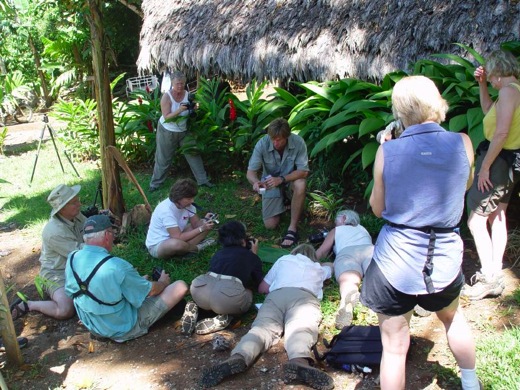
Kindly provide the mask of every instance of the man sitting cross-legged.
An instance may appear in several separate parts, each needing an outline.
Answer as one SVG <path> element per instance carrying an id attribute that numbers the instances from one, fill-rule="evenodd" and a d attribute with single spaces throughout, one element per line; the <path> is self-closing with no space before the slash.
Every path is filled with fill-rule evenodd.
<path id="1" fill-rule="evenodd" d="M 66 278 L 65 293 L 72 298 L 78 315 L 83 324 L 94 336 L 111 339 L 118 342 L 134 339 L 148 333 L 149 327 L 180 302 L 189 289 L 185 281 L 177 281 L 171 284 L 169 275 L 163 271 L 158 281 L 149 281 L 140 275 L 131 264 L 123 259 L 109 255 L 113 245 L 114 233 L 109 217 L 102 215 L 96 215 L 87 219 L 84 226 L 84 236 L 85 246 L 80 250 L 69 255 L 65 271 Z"/>
<path id="2" fill-rule="evenodd" d="M 260 354 L 268 350 L 284 334 L 284 344 L 289 360 L 284 366 L 284 379 L 286 383 L 296 380 L 316 389 L 334 389 L 333 380 L 328 374 L 310 365 L 312 361 L 311 349 L 317 340 L 320 322 L 322 317 L 320 303 L 323 296 L 323 282 L 332 276 L 332 263 L 318 263 L 314 248 L 306 243 L 296 247 L 291 253 L 278 259 L 259 286 L 259 291 L 268 294 L 258 313 L 250 331 L 244 336 L 233 350 L 230 358 L 204 371 L 199 384 L 204 388 L 215 386 L 229 376 L 245 371 Z"/>

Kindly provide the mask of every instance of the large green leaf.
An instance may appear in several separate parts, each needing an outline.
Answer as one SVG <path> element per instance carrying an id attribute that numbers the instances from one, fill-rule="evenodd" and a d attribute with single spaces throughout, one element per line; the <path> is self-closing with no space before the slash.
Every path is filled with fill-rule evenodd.
<path id="1" fill-rule="evenodd" d="M 337 130 L 333 133 L 329 134 L 324 137 L 316 144 L 311 152 L 311 157 L 315 156 L 320 152 L 329 146 L 330 146 L 339 141 L 341 141 L 345 138 L 358 132 L 359 126 L 357 125 L 347 125 Z"/>
<path id="2" fill-rule="evenodd" d="M 450 119 L 449 124 L 449 130 L 455 132 L 459 132 L 467 127 L 468 123 L 466 114 L 462 114 L 454 117 Z"/>
<path id="3" fill-rule="evenodd" d="M 281 88 L 277 87 L 275 87 L 276 93 L 279 97 L 285 101 L 290 107 L 295 107 L 299 102 L 299 100 L 293 95 L 289 92 Z"/>
<path id="4" fill-rule="evenodd" d="M 362 153 L 362 149 L 358 149 L 358 150 L 351 154 L 348 159 L 345 163 L 342 169 L 342 175 L 345 171 L 354 160 Z"/>
<path id="5" fill-rule="evenodd" d="M 461 65 L 466 68 L 470 69 L 474 68 L 473 64 L 469 61 L 459 56 L 452 54 L 433 54 L 432 57 L 439 58 L 447 59 L 455 62 Z"/>
<path id="6" fill-rule="evenodd" d="M 338 126 L 339 125 L 357 116 L 357 114 L 346 111 L 343 111 L 329 118 L 323 122 L 322 128 L 322 132 L 332 127 Z"/>
<path id="7" fill-rule="evenodd" d="M 380 146 L 379 143 L 375 142 L 370 142 L 363 147 L 362 156 L 362 162 L 363 170 L 374 162 L 376 153 L 379 146 Z"/>
<path id="8" fill-rule="evenodd" d="M 289 125 L 292 127 L 312 116 L 318 113 L 324 113 L 329 111 L 330 110 L 326 107 L 313 107 L 315 108 L 310 108 L 302 110 L 298 112 L 293 112 L 290 117 L 288 121 L 289 121 Z"/>
<path id="9" fill-rule="evenodd" d="M 334 115 L 336 112 L 342 109 L 348 103 L 353 99 L 353 96 L 349 95 L 346 95 L 342 96 L 335 102 L 330 110 L 330 116 Z"/>
<path id="10" fill-rule="evenodd" d="M 359 137 L 362 137 L 364 135 L 369 134 L 375 131 L 376 130 L 381 129 L 384 127 L 385 123 L 383 119 L 375 117 L 370 117 L 365 119 L 361 122 L 361 123 L 359 127 Z"/>
<path id="11" fill-rule="evenodd" d="M 309 83 L 301 83 L 300 86 L 328 100 L 333 103 L 336 99 L 336 97 L 332 94 L 331 94 L 329 89 L 327 88 L 321 87 L 321 86 Z"/>
<path id="12" fill-rule="evenodd" d="M 458 43 L 456 43 L 454 44 L 468 51 L 477 61 L 480 65 L 484 65 L 485 63 L 485 59 L 475 50 L 469 46 L 464 44 Z"/>

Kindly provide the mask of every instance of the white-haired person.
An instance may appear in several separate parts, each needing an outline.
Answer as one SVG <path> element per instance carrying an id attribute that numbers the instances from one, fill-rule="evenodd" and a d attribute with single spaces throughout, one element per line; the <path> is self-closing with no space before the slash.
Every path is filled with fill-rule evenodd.
<path id="1" fill-rule="evenodd" d="M 314 248 L 308 244 L 301 244 L 292 250 L 291 254 L 285 255 L 278 259 L 259 286 L 259 292 L 268 294 L 258 313 L 249 331 L 232 350 L 230 358 L 216 364 L 203 372 L 200 382 L 202 388 L 214 387 L 228 377 L 244 371 L 251 366 L 259 355 L 267 350 L 283 336 L 285 349 L 289 360 L 284 366 L 284 382 L 299 381 L 315 389 L 325 390 L 334 388 L 333 379 L 326 373 L 310 365 L 312 358 L 311 348 L 317 341 L 322 316 L 320 302 L 323 296 L 323 282 L 332 276 L 332 263 L 319 263 Z"/>
<path id="2" fill-rule="evenodd" d="M 461 371 L 462 389 L 467 390 L 480 389 L 475 369 L 475 343 L 470 329 L 459 306 L 459 296 L 464 283 L 462 271 L 463 242 L 457 228 L 463 213 L 465 192 L 472 180 L 473 147 L 467 134 L 449 132 L 439 125 L 445 118 L 448 107 L 432 80 L 422 76 L 403 77 L 394 85 L 392 96 L 392 108 L 395 119 L 402 122 L 405 131 L 396 139 L 379 146 L 374 165 L 374 184 L 369 202 L 375 215 L 388 221 L 382 229 L 375 244 L 373 258 L 365 274 L 362 286 L 361 302 L 377 313 L 382 336 L 383 352 L 380 369 L 381 389 L 405 389 L 406 358 L 410 342 L 409 322 L 416 304 L 435 313 L 444 326 L 449 346 Z"/>
<path id="3" fill-rule="evenodd" d="M 368 232 L 360 223 L 360 218 L 358 213 L 352 210 L 343 210 L 337 213 L 335 220 L 335 228 L 330 231 L 317 251 L 317 258 L 324 259 L 333 251 L 335 255 L 334 266 L 334 274 L 340 288 L 340 301 L 339 308 L 336 315 L 335 325 L 338 330 L 351 324 L 353 317 L 353 309 L 358 301 L 359 297 L 359 286 L 368 267 L 372 258 L 373 250 L 372 238 Z"/>
<path id="4" fill-rule="evenodd" d="M 506 210 L 516 184 L 520 179 L 520 65 L 514 54 L 501 50 L 492 53 L 487 60 L 485 67 L 478 67 L 474 74 L 479 84 L 481 106 L 484 113 L 483 128 L 485 139 L 478 147 L 475 167 L 476 179 L 467 194 L 467 207 L 471 210 L 467 222 L 474 239 L 481 265 L 480 270 L 471 278 L 475 283 L 464 288 L 464 295 L 473 300 L 479 300 L 489 296 L 500 296 L 505 288 L 502 270 L 503 257 L 507 242 Z M 488 90 L 488 80 L 498 92 L 498 99 L 493 103 Z"/>
<path id="5" fill-rule="evenodd" d="M 150 327 L 182 300 L 188 290 L 187 284 L 181 280 L 171 283 L 169 275 L 163 271 L 157 281 L 150 281 L 138 273 L 133 265 L 121 258 L 111 255 L 115 233 L 109 217 L 105 215 L 96 215 L 88 218 L 83 226 L 85 244 L 83 248 L 70 254 L 67 263 L 65 271 L 66 279 L 65 292 L 73 301 L 79 317 L 81 321 L 94 337 L 111 339 L 117 342 L 123 342 L 145 335 Z"/>
<path id="6" fill-rule="evenodd" d="M 52 208 L 49 220 L 42 231 L 42 245 L 40 259 L 41 266 L 40 275 L 45 282 L 44 287 L 51 300 L 41 301 L 25 301 L 18 299 L 11 304 L 10 309 L 13 320 L 23 317 L 30 311 L 38 311 L 48 316 L 61 320 L 73 317 L 75 313 L 73 302 L 65 293 L 64 287 L 65 283 L 65 268 L 67 257 L 70 252 L 79 249 L 83 246 L 83 225 L 86 219 L 81 212 L 81 203 L 79 197 L 80 185 L 70 186 L 61 184 L 52 190 L 47 199 Z"/>
<path id="7" fill-rule="evenodd" d="M 176 151 L 179 147 L 184 145 L 188 142 L 186 138 L 188 129 L 189 101 L 189 93 L 186 89 L 186 77 L 182 72 L 176 71 L 170 75 L 171 81 L 171 86 L 169 90 L 164 93 L 161 99 L 161 115 L 157 127 L 155 160 L 154 167 L 149 189 L 150 192 L 156 191 L 164 182 L 166 178 Z M 190 167 L 198 185 L 200 186 L 215 187 L 208 178 L 200 155 L 185 153 L 184 156 Z"/>

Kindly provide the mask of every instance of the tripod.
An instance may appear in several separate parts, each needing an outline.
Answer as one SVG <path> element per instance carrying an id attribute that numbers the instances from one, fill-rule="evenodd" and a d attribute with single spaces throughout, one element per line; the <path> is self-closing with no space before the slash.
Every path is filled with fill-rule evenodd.
<path id="1" fill-rule="evenodd" d="M 48 130 L 57 156 L 63 173 L 65 173 L 64 169 L 58 150 L 55 139 L 55 133 L 51 126 L 50 127 L 49 120 L 47 114 L 43 114 L 43 120 L 44 124 L 41 131 L 37 151 L 31 176 L 30 183 L 31 184 L 33 180 L 37 163 L 39 156 L 42 142 L 46 128 Z M 81 177 L 80 176 L 66 151 L 62 151 L 69 162 L 78 178 Z"/>

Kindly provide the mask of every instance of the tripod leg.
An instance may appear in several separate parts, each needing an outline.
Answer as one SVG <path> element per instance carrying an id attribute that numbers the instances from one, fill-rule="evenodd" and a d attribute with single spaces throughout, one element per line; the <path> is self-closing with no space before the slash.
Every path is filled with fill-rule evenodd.
<path id="1" fill-rule="evenodd" d="M 43 128 L 42 128 L 40 136 L 37 150 L 37 154 L 36 154 L 32 172 L 30 180 L 30 184 L 32 183 L 34 176 L 36 167 L 40 152 L 45 129 L 45 124 Z"/>
<path id="2" fill-rule="evenodd" d="M 47 123 L 46 125 L 45 123 L 45 128 L 46 126 L 49 130 L 50 135 L 54 146 L 55 151 L 57 156 L 63 173 L 65 173 L 63 165 L 59 154 L 57 146 L 55 141 L 54 132 Z"/>
<path id="3" fill-rule="evenodd" d="M 80 178 L 80 176 L 68 154 L 64 149 L 64 155 L 65 155 L 67 159 L 74 171 L 78 178 Z"/>
<path id="4" fill-rule="evenodd" d="M 80 176 L 73 163 L 70 157 L 66 151 L 67 150 L 63 150 L 64 154 L 74 171 L 78 178 L 80 178 Z M 49 125 L 51 124 L 47 124 L 47 126 L 51 135 L 53 138 L 53 143 L 54 141 L 54 137 L 55 133 L 54 129 Z M 55 150 L 56 148 L 56 143 L 55 145 Z M 63 167 L 62 165 L 62 169 L 63 171 Z M 59 154 L 58 157 L 59 159 Z M 60 163 L 61 165 L 61 160 Z M 56 151 L 57 153 L 57 150 Z"/>

